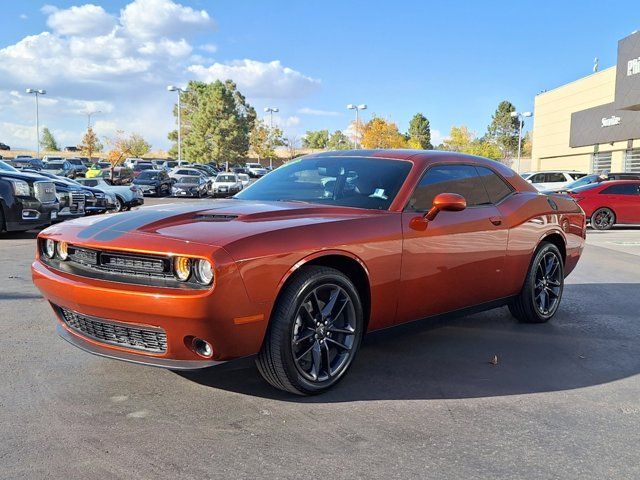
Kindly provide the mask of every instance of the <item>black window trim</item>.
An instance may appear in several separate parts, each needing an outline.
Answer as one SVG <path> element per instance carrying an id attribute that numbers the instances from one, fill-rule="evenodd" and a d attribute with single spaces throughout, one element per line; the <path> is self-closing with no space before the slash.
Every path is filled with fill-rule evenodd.
<path id="1" fill-rule="evenodd" d="M 517 192 L 513 186 L 501 175 L 489 166 L 481 164 L 469 162 L 440 162 L 429 165 L 423 172 L 408 198 L 406 203 L 401 212 L 416 213 L 427 212 L 429 210 L 417 210 L 409 209 L 409 203 L 415 192 L 424 177 L 432 168 L 440 166 L 450 166 L 454 165 L 471 166 L 475 168 L 477 173 L 490 201 L 491 199 L 478 171 L 477 172 L 477 167 L 482 167 L 486 168 L 496 175 L 502 180 L 511 192 L 496 203 L 492 202 L 488 204 L 472 206 L 468 206 L 467 209 L 485 208 L 491 206 L 498 206 Z"/>

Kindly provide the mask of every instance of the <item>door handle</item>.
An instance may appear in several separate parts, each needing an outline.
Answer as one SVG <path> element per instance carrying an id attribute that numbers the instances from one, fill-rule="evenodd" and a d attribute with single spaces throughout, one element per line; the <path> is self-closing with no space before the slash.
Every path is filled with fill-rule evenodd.
<path id="1" fill-rule="evenodd" d="M 498 216 L 494 217 L 490 217 L 490 219 L 489 219 L 492 224 L 498 226 L 502 224 L 502 220 L 501 217 L 497 217 Z"/>

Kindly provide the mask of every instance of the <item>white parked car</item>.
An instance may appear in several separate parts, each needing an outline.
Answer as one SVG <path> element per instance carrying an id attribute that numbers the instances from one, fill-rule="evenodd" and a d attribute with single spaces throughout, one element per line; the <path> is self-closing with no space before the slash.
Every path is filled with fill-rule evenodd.
<path id="1" fill-rule="evenodd" d="M 521 176 L 530 183 L 531 183 L 539 190 L 544 190 L 554 188 L 561 188 L 578 179 L 587 175 L 588 174 L 575 171 L 557 171 L 529 172 L 523 173 Z"/>
<path id="2" fill-rule="evenodd" d="M 242 184 L 243 188 L 249 185 L 250 181 L 250 176 L 247 174 L 239 173 L 237 174 L 236 174 L 238 178 Z"/>
<path id="3" fill-rule="evenodd" d="M 210 195 L 214 197 L 226 197 L 234 195 L 242 190 L 243 186 L 237 174 L 225 172 L 227 173 L 221 173 L 217 175 L 210 188 Z"/>
<path id="4" fill-rule="evenodd" d="M 170 178 L 177 182 L 184 177 L 190 177 L 197 176 L 202 177 L 208 180 L 208 181 L 212 181 L 214 179 L 212 177 L 208 177 L 205 172 L 198 169 L 181 167 L 176 167 L 168 172 Z"/>
<path id="5" fill-rule="evenodd" d="M 261 177 L 267 174 L 268 170 L 265 168 L 259 163 L 247 163 L 245 166 L 250 176 L 250 177 L 255 178 Z"/>
<path id="6" fill-rule="evenodd" d="M 144 204 L 144 200 L 142 191 L 134 185 L 130 186 L 120 186 L 112 185 L 103 178 L 79 178 L 76 182 L 89 187 L 97 188 L 105 192 L 113 193 L 115 196 L 116 211 L 120 211 L 127 210 L 133 207 Z"/>

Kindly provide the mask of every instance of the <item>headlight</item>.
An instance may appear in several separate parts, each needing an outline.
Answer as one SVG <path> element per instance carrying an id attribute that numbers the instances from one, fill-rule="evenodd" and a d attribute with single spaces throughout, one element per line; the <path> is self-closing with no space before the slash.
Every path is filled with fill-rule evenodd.
<path id="1" fill-rule="evenodd" d="M 199 259 L 195 261 L 194 269 L 196 280 L 200 283 L 204 285 L 208 285 L 212 283 L 214 277 L 214 273 L 212 264 L 207 260 L 203 259 Z"/>
<path id="2" fill-rule="evenodd" d="M 176 257 L 174 260 L 174 272 L 176 277 L 181 281 L 186 281 L 189 279 L 191 272 L 191 260 L 186 257 Z"/>
<path id="3" fill-rule="evenodd" d="M 57 246 L 57 250 L 58 256 L 63 261 L 67 260 L 68 256 L 68 244 L 65 242 L 59 242 Z"/>
<path id="4" fill-rule="evenodd" d="M 47 257 L 51 259 L 53 259 L 55 255 L 56 249 L 56 243 L 54 240 L 50 239 L 46 239 L 44 245 L 44 252 Z"/>
<path id="5" fill-rule="evenodd" d="M 25 181 L 17 179 L 11 179 L 10 181 L 13 185 L 14 194 L 17 196 L 30 196 L 30 191 L 29 184 Z"/>

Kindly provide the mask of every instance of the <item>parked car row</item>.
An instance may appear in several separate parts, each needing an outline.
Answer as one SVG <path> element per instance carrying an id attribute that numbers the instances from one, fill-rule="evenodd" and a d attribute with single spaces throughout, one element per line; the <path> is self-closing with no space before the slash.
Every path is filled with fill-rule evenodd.
<path id="1" fill-rule="evenodd" d="M 0 231 L 25 231 L 68 219 L 77 218 L 85 215 L 107 213 L 113 211 L 123 211 L 144 203 L 143 194 L 135 185 L 121 186 L 113 185 L 103 178 L 80 178 L 74 179 L 58 174 L 58 170 L 50 169 L 35 170 L 27 161 L 20 169 L 0 160 Z M 53 160 L 47 164 L 55 164 L 58 160 Z"/>
<path id="2" fill-rule="evenodd" d="M 640 174 L 629 172 L 618 172 L 598 174 L 588 174 L 572 171 L 547 171 L 545 172 L 529 172 L 521 175 L 528 181 L 534 185 L 542 193 L 550 195 L 567 195 L 573 198 L 584 211 L 588 221 L 595 230 L 607 230 L 618 224 L 640 224 Z"/>

